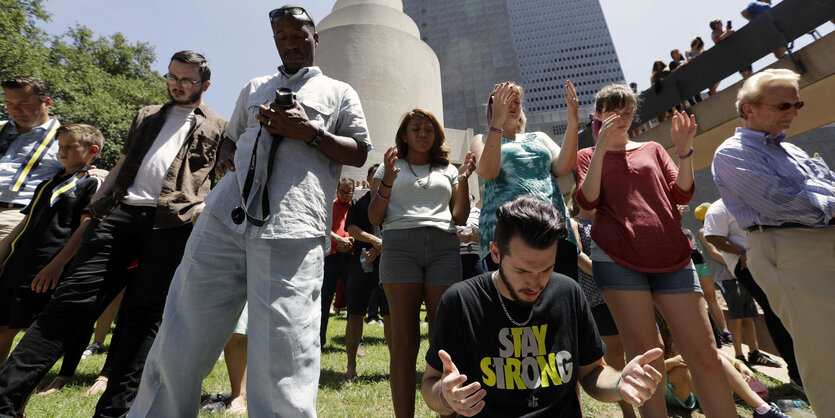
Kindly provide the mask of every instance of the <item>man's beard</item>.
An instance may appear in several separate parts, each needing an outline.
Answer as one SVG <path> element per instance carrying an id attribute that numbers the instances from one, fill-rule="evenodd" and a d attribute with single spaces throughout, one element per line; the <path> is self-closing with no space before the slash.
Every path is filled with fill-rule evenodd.
<path id="1" fill-rule="evenodd" d="M 175 99 L 171 92 L 170 88 L 168 90 L 169 96 L 173 102 L 177 105 L 191 105 L 198 102 L 201 99 L 203 90 L 201 90 L 189 96 L 187 96 L 185 100 L 179 100 Z"/>
<path id="2" fill-rule="evenodd" d="M 516 303 L 520 304 L 524 306 L 532 306 L 539 300 L 539 295 L 536 300 L 531 302 L 527 301 L 521 299 L 515 289 L 511 285 L 508 279 L 505 277 L 501 263 L 499 263 L 499 267 L 498 272 L 501 280 L 510 294 L 512 301 Z"/>

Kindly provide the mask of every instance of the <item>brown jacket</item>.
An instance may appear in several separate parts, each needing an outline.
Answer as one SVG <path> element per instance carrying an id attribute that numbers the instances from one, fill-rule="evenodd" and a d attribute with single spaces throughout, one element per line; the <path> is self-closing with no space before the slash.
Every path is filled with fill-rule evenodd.
<path id="1" fill-rule="evenodd" d="M 196 120 L 183 145 L 169 169 L 164 180 L 156 210 L 154 228 L 169 228 L 189 223 L 195 206 L 201 203 L 210 190 L 218 145 L 229 121 L 211 110 L 206 104 L 201 104 L 195 111 Z M 165 122 L 167 112 L 174 104 L 170 102 L 163 105 L 148 106 L 139 110 L 128 133 L 122 152 L 126 159 L 118 174 L 112 193 L 91 204 L 90 211 L 93 216 L 100 219 L 106 216 L 126 194 L 128 189 L 133 183 L 137 173 L 146 154 L 156 139 Z"/>

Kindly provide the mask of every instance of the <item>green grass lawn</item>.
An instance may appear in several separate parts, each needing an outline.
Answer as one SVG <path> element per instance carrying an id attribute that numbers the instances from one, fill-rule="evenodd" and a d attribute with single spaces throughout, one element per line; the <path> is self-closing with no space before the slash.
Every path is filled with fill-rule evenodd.
<path id="1" fill-rule="evenodd" d="M 358 378 L 350 383 L 343 382 L 346 360 L 344 340 L 346 320 L 333 316 L 329 322 L 328 341 L 323 350 L 319 395 L 317 405 L 318 414 L 322 417 L 372 417 L 393 416 L 388 376 L 388 352 L 384 339 L 382 326 L 366 325 L 364 331 L 366 356 L 358 359 Z M 98 397 L 84 397 L 84 392 L 93 383 L 105 360 L 105 355 L 100 354 L 81 361 L 74 383 L 53 395 L 45 396 L 33 395 L 27 407 L 27 415 L 32 418 L 49 417 L 91 417 Z M 219 392 L 229 392 L 228 376 L 224 362 L 219 361 L 210 375 L 203 383 L 202 394 L 204 398 Z M 425 367 L 424 355 L 428 347 L 427 328 L 423 326 L 421 345 L 417 363 L 416 400 L 416 417 L 429 417 L 435 415 L 424 404 L 418 391 L 419 380 Z M 582 393 L 584 417 L 604 417 L 621 416 L 616 404 L 605 404 L 594 400 Z M 791 388 L 762 374 L 757 374 L 761 381 L 771 389 L 771 400 L 799 397 Z M 737 398 L 737 413 L 744 417 L 750 417 L 753 411 Z M 704 416 L 698 410 L 692 413 L 679 410 L 670 410 L 671 416 L 698 417 Z M 40 385 L 45 387 L 56 375 L 60 367 L 59 361 Z M 792 416 L 812 416 L 800 412 Z M 104 346 L 109 347 L 109 335 Z M 200 414 L 201 418 L 212 415 Z"/>

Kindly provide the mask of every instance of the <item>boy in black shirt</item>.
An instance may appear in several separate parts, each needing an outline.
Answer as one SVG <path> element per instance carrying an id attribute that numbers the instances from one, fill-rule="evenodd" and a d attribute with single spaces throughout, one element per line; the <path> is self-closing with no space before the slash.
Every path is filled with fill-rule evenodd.
<path id="1" fill-rule="evenodd" d="M 498 207 L 494 242 L 490 243 L 491 255 L 500 269 L 454 285 L 443 295 L 438 311 L 430 346 L 426 356 L 427 366 L 421 387 L 422 396 L 430 408 L 443 415 L 453 413 L 468 416 L 558 416 L 581 417 L 580 405 L 575 389 L 577 381 L 592 397 L 605 402 L 614 402 L 622 399 L 638 407 L 651 397 L 661 379 L 660 373 L 647 364 L 663 354 L 658 347 L 634 359 L 620 373 L 601 362 L 604 348 L 585 298 L 578 284 L 569 277 L 552 272 L 558 238 L 566 234 L 565 222 L 550 204 L 528 196 L 521 196 Z"/>
<path id="2" fill-rule="evenodd" d="M 58 157 L 65 170 L 54 177 L 38 185 L 28 206 L 20 211 L 26 216 L 0 244 L 0 335 L 0 364 L 5 362 L 14 338 L 19 330 L 28 328 L 49 301 L 65 267 L 75 254 L 80 245 L 86 227 L 90 220 L 87 213 L 90 200 L 100 184 L 100 178 L 88 176 L 87 169 L 103 145 L 103 136 L 99 130 L 89 125 L 71 124 L 59 127 L 56 134 L 59 145 Z"/>

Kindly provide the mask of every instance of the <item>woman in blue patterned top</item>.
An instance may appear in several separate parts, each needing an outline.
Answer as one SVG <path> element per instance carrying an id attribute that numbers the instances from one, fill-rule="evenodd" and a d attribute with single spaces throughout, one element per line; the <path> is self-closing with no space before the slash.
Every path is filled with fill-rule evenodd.
<path id="1" fill-rule="evenodd" d="M 487 118 L 489 130 L 487 135 L 477 135 L 473 138 L 471 149 L 477 160 L 477 173 L 484 181 L 483 205 L 479 227 L 479 238 L 480 256 L 486 263 L 489 270 L 495 270 L 499 268 L 488 255 L 496 223 L 495 210 L 501 203 L 526 194 L 545 201 L 550 201 L 566 220 L 570 218 L 561 192 L 555 177 L 566 176 L 572 172 L 576 159 L 579 127 L 577 94 L 571 82 L 567 81 L 565 85 L 568 123 L 562 149 L 544 132 L 525 132 L 526 117 L 521 105 L 524 93 L 522 87 L 512 82 L 505 82 L 495 86 L 487 105 Z M 577 280 L 577 247 L 575 238 L 569 233 L 569 238 L 560 240 L 554 270 Z"/>

